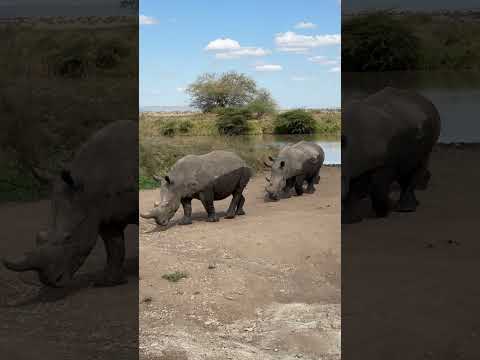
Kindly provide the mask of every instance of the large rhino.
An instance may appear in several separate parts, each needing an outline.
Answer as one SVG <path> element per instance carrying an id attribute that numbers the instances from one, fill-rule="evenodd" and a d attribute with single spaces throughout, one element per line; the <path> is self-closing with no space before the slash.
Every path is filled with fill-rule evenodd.
<path id="1" fill-rule="evenodd" d="M 361 220 L 361 216 L 355 213 L 355 206 L 360 199 L 370 196 L 374 211 L 378 217 L 387 216 L 390 210 L 390 202 L 389 195 L 392 183 L 398 182 L 401 189 L 400 199 L 396 207 L 397 211 L 415 211 L 418 204 L 414 190 L 418 188 L 423 189 L 427 187 L 431 175 L 428 169 L 430 154 L 439 137 L 441 125 L 438 111 L 430 101 L 415 92 L 388 87 L 362 100 L 354 101 L 347 106 L 342 116 L 342 198 L 343 222 L 355 222 Z"/>
<path id="2" fill-rule="evenodd" d="M 293 186 L 298 196 L 303 195 L 304 191 L 303 186 L 306 180 L 308 185 L 305 193 L 313 193 L 315 189 L 314 185 L 319 183 L 319 174 L 325 158 L 324 152 L 321 146 L 313 142 L 301 141 L 298 143 L 284 147 L 280 152 L 276 159 L 270 157 L 271 164 L 265 163 L 266 167 L 271 168 L 271 177 L 267 179 L 266 193 L 269 198 L 276 201 L 278 201 L 283 191 L 288 197 Z"/>
<path id="3" fill-rule="evenodd" d="M 208 222 L 220 221 L 215 212 L 214 201 L 222 200 L 232 195 L 233 197 L 225 218 L 230 219 L 236 216 L 245 214 L 243 207 L 245 199 L 242 194 L 252 175 L 252 171 L 242 159 L 232 152 L 222 151 L 214 151 L 204 155 L 188 155 L 178 160 L 165 178 L 160 190 L 160 200 L 150 212 L 141 214 L 144 219 L 155 219 L 158 225 L 166 226 L 182 204 L 184 212 L 184 216 L 180 223 L 182 225 L 192 224 L 192 210 L 191 203 L 192 199 L 200 200 L 208 214 Z M 161 178 L 155 177 L 157 181 L 161 182 Z"/>
<path id="4" fill-rule="evenodd" d="M 58 178 L 54 179 L 51 220 L 48 230 L 37 234 L 37 248 L 14 260 L 3 259 L 5 266 L 14 271 L 38 271 L 40 280 L 46 285 L 59 287 L 66 285 L 83 263 L 97 242 L 98 234 L 103 239 L 107 254 L 107 263 L 104 278 L 97 284 L 108 286 L 125 283 L 123 264 L 125 255 L 124 230 L 128 224 L 138 224 L 138 162 L 137 123 L 130 121 L 117 121 L 107 126 L 92 136 L 77 152 L 68 169 L 63 170 Z"/>

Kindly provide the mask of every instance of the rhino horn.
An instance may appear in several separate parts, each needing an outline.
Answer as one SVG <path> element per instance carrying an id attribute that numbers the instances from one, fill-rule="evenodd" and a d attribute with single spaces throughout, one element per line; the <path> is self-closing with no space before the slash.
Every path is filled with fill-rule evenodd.
<path id="1" fill-rule="evenodd" d="M 151 219 L 156 217 L 155 214 L 155 213 L 153 210 L 147 213 L 140 213 L 140 216 L 145 219 Z"/>
<path id="2" fill-rule="evenodd" d="M 33 270 L 39 270 L 43 268 L 46 264 L 47 260 L 46 256 L 39 252 L 34 252 L 32 253 L 28 253 L 16 259 L 11 260 L 3 259 L 3 263 L 5 267 L 13 271 L 20 272 L 28 271 Z"/>

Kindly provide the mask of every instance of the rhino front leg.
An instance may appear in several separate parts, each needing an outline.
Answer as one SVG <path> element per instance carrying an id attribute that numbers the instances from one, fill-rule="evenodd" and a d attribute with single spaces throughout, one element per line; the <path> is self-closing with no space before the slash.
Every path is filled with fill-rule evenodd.
<path id="1" fill-rule="evenodd" d="M 304 192 L 304 190 L 303 185 L 305 181 L 305 177 L 303 176 L 297 176 L 295 183 L 295 191 L 297 195 L 298 196 L 302 196 Z"/>
<path id="2" fill-rule="evenodd" d="M 184 213 L 184 217 L 180 220 L 179 225 L 188 225 L 192 224 L 192 217 L 191 219 L 192 213 L 192 208 L 191 203 L 192 199 L 190 198 L 182 198 L 181 201 L 183 207 Z"/>
<path id="3" fill-rule="evenodd" d="M 386 169 L 379 169 L 376 173 L 372 174 L 372 186 L 370 192 L 371 199 L 372 201 L 372 205 L 377 217 L 386 217 L 390 211 L 390 199 L 389 195 L 390 191 L 390 187 L 394 179 L 394 173 L 392 169 L 384 168 Z"/>
<path id="4" fill-rule="evenodd" d="M 418 202 L 415 195 L 415 191 L 416 183 L 415 179 L 417 174 L 413 174 L 404 178 L 399 181 L 401 187 L 401 191 L 400 198 L 396 206 L 395 210 L 399 212 L 411 212 L 415 211 L 419 203 Z"/>
<path id="5" fill-rule="evenodd" d="M 107 255 L 107 263 L 103 278 L 95 283 L 96 286 L 113 286 L 123 284 L 127 282 L 123 267 L 125 255 L 124 226 L 108 225 L 110 226 L 105 226 L 100 229 L 100 235 L 104 242 Z"/>
<path id="6" fill-rule="evenodd" d="M 214 196 L 213 191 L 207 191 L 199 194 L 200 201 L 201 201 L 208 215 L 207 223 L 208 222 L 218 222 L 219 220 L 218 215 L 217 217 L 214 205 Z"/>

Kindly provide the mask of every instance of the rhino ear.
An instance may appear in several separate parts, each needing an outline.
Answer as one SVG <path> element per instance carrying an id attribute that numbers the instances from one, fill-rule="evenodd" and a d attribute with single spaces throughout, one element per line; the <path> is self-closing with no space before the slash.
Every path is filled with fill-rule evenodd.
<path id="1" fill-rule="evenodd" d="M 268 157 L 268 158 L 271 162 L 275 162 L 275 159 L 271 156 Z"/>
<path id="2" fill-rule="evenodd" d="M 173 183 L 173 181 L 169 178 L 168 174 L 166 177 L 165 175 L 165 181 L 168 183 L 166 184 L 172 185 Z"/>
<path id="3" fill-rule="evenodd" d="M 61 171 L 61 177 L 64 182 L 71 187 L 75 187 L 75 182 L 69 170 L 64 169 L 64 170 Z"/>

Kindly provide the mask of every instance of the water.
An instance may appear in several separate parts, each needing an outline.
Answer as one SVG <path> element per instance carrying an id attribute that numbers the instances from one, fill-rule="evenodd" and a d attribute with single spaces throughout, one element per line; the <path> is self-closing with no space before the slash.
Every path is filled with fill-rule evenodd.
<path id="1" fill-rule="evenodd" d="M 415 90 L 429 99 L 434 103 L 440 114 L 442 122 L 442 129 L 439 142 L 446 143 L 458 142 L 473 143 L 480 143 L 480 123 L 479 119 L 480 109 L 480 74 L 475 72 L 387 72 L 385 73 L 351 73 L 342 75 L 344 83 L 342 97 L 345 105 L 353 98 L 358 99 L 382 89 L 386 86 L 392 86 L 400 88 L 409 88 Z"/>

